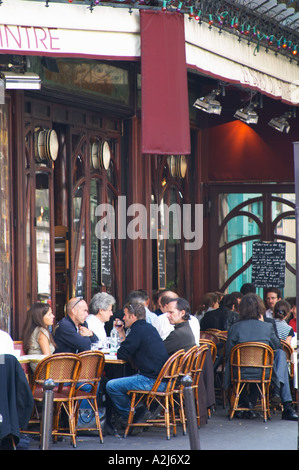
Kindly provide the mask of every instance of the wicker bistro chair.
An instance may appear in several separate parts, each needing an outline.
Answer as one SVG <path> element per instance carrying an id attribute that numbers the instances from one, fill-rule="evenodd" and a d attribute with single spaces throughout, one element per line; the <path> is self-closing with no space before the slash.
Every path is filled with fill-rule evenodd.
<path id="1" fill-rule="evenodd" d="M 54 354 L 47 357 L 38 364 L 33 377 L 32 386 L 32 392 L 35 403 L 41 403 L 43 400 L 43 385 L 45 380 L 52 379 L 55 383 L 53 400 L 54 404 L 53 413 L 53 425 L 52 434 L 55 438 L 59 435 L 63 435 L 70 436 L 74 447 L 76 447 L 76 434 L 75 425 L 74 402 L 75 389 L 81 368 L 81 360 L 77 355 L 69 353 Z M 68 416 L 69 430 L 59 427 L 62 406 Z"/>
<path id="2" fill-rule="evenodd" d="M 30 372 L 30 368 L 28 363 L 22 363 L 21 366 L 24 372 L 29 383 L 31 382 L 32 377 L 32 373 Z M 20 341 L 14 341 L 14 349 L 20 351 L 20 355 L 25 355 L 25 353 L 22 340 L 18 340 Z"/>
<path id="3" fill-rule="evenodd" d="M 124 437 L 127 437 L 129 431 L 132 426 L 139 426 L 143 427 L 150 426 L 155 426 L 166 427 L 166 431 L 167 439 L 170 439 L 170 428 L 172 425 L 173 431 L 173 435 L 176 435 L 176 425 L 174 401 L 173 396 L 179 373 L 182 360 L 185 353 L 183 349 L 173 354 L 166 362 L 162 368 L 151 390 L 131 390 L 127 392 L 131 397 L 131 403 L 127 426 L 124 433 Z M 149 410 L 152 403 L 154 403 L 162 407 L 162 418 L 150 419 L 143 423 L 133 423 L 133 419 L 136 406 L 141 402 L 145 404 Z M 164 391 L 158 391 L 159 387 L 163 381 L 166 383 L 166 387 Z"/>
<path id="4" fill-rule="evenodd" d="M 230 399 L 229 419 L 233 418 L 235 411 L 244 410 L 248 410 L 248 408 L 238 407 L 240 395 L 245 386 L 251 383 L 255 383 L 258 388 L 260 394 L 262 411 L 265 423 L 270 416 L 269 399 L 269 390 L 272 376 L 274 353 L 273 349 L 269 346 L 263 343 L 257 342 L 247 342 L 236 345 L 232 348 L 230 356 L 230 377 L 232 389 Z M 244 371 L 246 375 L 244 377 Z"/>
<path id="5" fill-rule="evenodd" d="M 182 378 L 187 375 L 191 375 L 193 364 L 198 347 L 199 346 L 194 346 L 184 353 L 181 363 L 180 368 L 178 375 L 178 379 L 175 387 L 174 394 L 175 403 L 177 403 L 179 407 L 179 419 L 176 420 L 181 422 L 183 429 L 183 434 L 186 435 L 186 422 L 184 402 L 184 397 L 183 392 L 184 386 L 180 383 Z"/>
<path id="6" fill-rule="evenodd" d="M 216 359 L 217 353 L 217 347 L 214 341 L 208 339 L 202 338 L 200 338 L 199 343 L 200 347 L 202 345 L 206 345 L 209 347 L 212 359 L 213 364 L 214 364 Z"/>
<path id="7" fill-rule="evenodd" d="M 218 334 L 221 333 L 221 330 L 215 329 L 207 329 L 209 330 L 201 331 L 200 334 L 200 338 L 203 339 L 208 339 L 212 341 L 214 341 L 215 344 L 218 344 L 219 340 L 218 338 Z"/>
<path id="8" fill-rule="evenodd" d="M 285 352 L 286 354 L 286 358 L 289 370 L 290 383 L 290 387 L 292 395 L 293 400 L 293 404 L 298 404 L 298 391 L 294 386 L 294 364 L 292 360 L 293 349 L 292 348 L 286 341 L 281 339 L 280 341 L 281 341 L 282 348 Z"/>
<path id="9" fill-rule="evenodd" d="M 192 386 L 194 393 L 196 412 L 198 428 L 200 425 L 200 418 L 199 395 L 199 382 L 205 361 L 208 349 L 208 345 L 202 345 L 197 347 L 197 348 L 191 370 Z"/>
<path id="10" fill-rule="evenodd" d="M 286 358 L 289 370 L 290 379 L 293 380 L 294 376 L 294 365 L 292 362 L 291 358 L 293 351 L 292 347 L 284 340 L 280 340 L 282 347 L 286 354 Z"/>
<path id="11" fill-rule="evenodd" d="M 105 357 L 103 353 L 99 351 L 86 351 L 78 354 L 78 356 L 81 360 L 81 370 L 78 378 L 78 382 L 73 399 L 75 403 L 75 420 L 77 426 L 80 404 L 85 399 L 89 403 L 95 415 L 96 427 L 97 431 L 98 431 L 101 443 L 103 443 L 103 437 L 97 403 L 97 395 L 98 385 L 101 379 L 105 363 Z M 86 385 L 90 385 L 91 389 L 90 391 L 84 391 L 83 388 Z M 95 428 L 87 427 L 85 428 L 81 427 L 80 430 L 85 430 L 91 431 Z"/>
<path id="12" fill-rule="evenodd" d="M 217 336 L 219 341 L 218 346 L 219 350 L 218 352 L 221 356 L 221 360 L 215 372 L 215 381 L 217 385 L 219 382 L 219 389 L 223 404 L 223 408 L 226 408 L 227 402 L 227 394 L 225 389 L 224 388 L 224 382 L 226 362 L 226 348 L 227 336 L 227 332 L 221 332 L 217 334 Z M 216 385 L 215 390 L 217 390 L 217 386 Z"/>

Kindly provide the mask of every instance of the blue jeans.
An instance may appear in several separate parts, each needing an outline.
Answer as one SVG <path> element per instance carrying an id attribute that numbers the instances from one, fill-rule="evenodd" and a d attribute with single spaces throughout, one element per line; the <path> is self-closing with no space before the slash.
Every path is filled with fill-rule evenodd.
<path id="1" fill-rule="evenodd" d="M 109 380 L 106 386 L 106 390 L 121 417 L 125 420 L 127 420 L 129 415 L 131 398 L 127 393 L 130 390 L 151 390 L 155 382 L 155 379 L 152 379 L 140 374 L 136 374 L 131 376 Z M 159 387 L 158 391 L 164 391 L 166 387 L 166 383 L 162 383 Z"/>

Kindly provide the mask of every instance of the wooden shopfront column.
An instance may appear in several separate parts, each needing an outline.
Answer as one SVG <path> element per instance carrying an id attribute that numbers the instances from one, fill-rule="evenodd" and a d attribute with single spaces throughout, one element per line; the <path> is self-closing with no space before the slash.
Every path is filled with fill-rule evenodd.
<path id="1" fill-rule="evenodd" d="M 127 210 L 132 204 L 137 203 L 141 204 L 147 208 L 147 231 L 144 239 L 139 237 L 133 240 L 126 235 L 126 256 L 124 259 L 126 276 L 125 297 L 131 290 L 140 289 L 145 289 L 151 296 L 152 284 L 152 254 L 149 221 L 149 210 L 151 187 L 150 155 L 142 155 L 140 145 L 140 122 L 136 116 L 126 123 L 126 131 L 130 136 L 127 154 L 127 169 L 126 194 Z M 126 228 L 134 216 L 127 216 L 126 221 Z M 139 217 L 136 212 L 135 217 Z"/>

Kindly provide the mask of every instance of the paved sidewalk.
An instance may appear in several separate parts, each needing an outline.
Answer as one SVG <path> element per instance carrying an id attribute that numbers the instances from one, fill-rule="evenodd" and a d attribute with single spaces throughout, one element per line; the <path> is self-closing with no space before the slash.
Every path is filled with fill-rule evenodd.
<path id="1" fill-rule="evenodd" d="M 227 416 L 227 410 L 219 406 L 205 425 L 199 429 L 200 450 L 297 450 L 298 440 L 298 423 L 282 420 L 280 411 L 273 415 L 271 419 L 264 423 L 262 418 L 251 420 L 234 419 L 230 421 Z M 99 443 L 99 438 L 95 436 L 77 436 L 77 447 L 73 449 L 69 438 L 51 445 L 51 450 L 80 450 L 94 450 L 105 451 L 105 458 L 118 456 L 128 452 L 131 456 L 136 452 L 150 450 L 153 454 L 162 452 L 179 453 L 190 451 L 190 445 L 189 436 L 182 436 L 182 429 L 178 425 L 177 437 L 166 440 L 165 429 L 151 428 L 136 436 L 129 436 L 125 438 L 106 435 L 103 444 Z M 37 441 L 32 441 L 29 450 L 38 450 L 39 446 Z"/>

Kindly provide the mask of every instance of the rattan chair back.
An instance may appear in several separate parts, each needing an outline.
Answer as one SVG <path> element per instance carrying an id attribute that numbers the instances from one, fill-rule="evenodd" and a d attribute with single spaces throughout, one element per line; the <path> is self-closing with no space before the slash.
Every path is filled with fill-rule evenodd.
<path id="1" fill-rule="evenodd" d="M 36 389 L 43 384 L 45 380 L 52 379 L 58 387 L 58 392 L 61 392 L 66 383 L 69 391 L 69 396 L 72 396 L 81 370 L 81 360 L 77 355 L 69 353 L 64 353 L 62 354 L 55 354 L 48 356 L 38 363 L 33 379 L 32 390 L 33 396 Z"/>
<path id="2" fill-rule="evenodd" d="M 218 344 L 219 340 L 217 335 L 220 331 L 221 330 L 212 329 L 208 329 L 210 330 L 202 331 L 200 333 L 200 339 L 207 339 L 212 341 L 216 344 Z"/>
<path id="3" fill-rule="evenodd" d="M 197 347 L 197 351 L 196 351 L 191 369 L 191 375 L 193 382 L 193 387 L 198 387 L 200 376 L 202 372 L 208 349 L 208 345 L 204 344 L 202 345 Z"/>
<path id="4" fill-rule="evenodd" d="M 235 411 L 246 410 L 246 408 L 239 406 L 239 399 L 244 387 L 248 384 L 256 384 L 260 394 L 261 404 L 265 423 L 270 416 L 269 399 L 269 389 L 271 381 L 273 368 L 274 352 L 272 348 L 266 344 L 258 342 L 246 342 L 234 346 L 231 351 L 230 356 L 230 372 L 231 390 L 230 401 L 231 403 L 229 415 L 231 420 L 233 418 Z"/>
<path id="5" fill-rule="evenodd" d="M 104 353 L 94 350 L 96 351 L 85 351 L 78 354 L 78 356 L 81 360 L 81 369 L 78 380 L 79 384 L 80 384 L 77 388 L 77 392 L 79 391 L 83 384 L 90 384 L 93 388 L 93 392 L 97 392 L 97 387 L 102 375 L 105 364 L 105 358 Z"/>
<path id="6" fill-rule="evenodd" d="M 209 347 L 212 359 L 213 365 L 216 359 L 217 353 L 217 347 L 214 341 L 213 341 L 209 339 L 204 338 L 200 338 L 199 343 L 200 347 L 202 345 L 206 345 Z"/>
<path id="7" fill-rule="evenodd" d="M 274 353 L 272 348 L 266 344 L 258 342 L 247 342 L 236 345 L 232 348 L 230 358 L 231 376 L 231 380 L 250 382 L 258 382 L 254 379 L 246 379 L 242 378 L 242 369 L 247 368 L 259 369 L 260 373 L 260 381 L 267 383 L 271 383 L 272 372 Z"/>
<path id="8" fill-rule="evenodd" d="M 96 430 L 99 434 L 101 443 L 103 443 L 103 437 L 99 414 L 97 400 L 97 394 L 99 381 L 101 380 L 102 375 L 105 364 L 105 357 L 102 352 L 93 350 L 89 351 L 85 351 L 78 354 L 82 364 L 81 371 L 79 376 L 74 398 L 75 402 L 76 431 L 80 410 L 81 401 L 86 399 L 90 407 L 93 410 L 95 418 L 95 422 L 86 423 L 85 427 L 80 426 L 80 431 L 86 430 L 91 431 Z M 91 387 L 90 391 L 85 390 L 87 384 Z"/>

